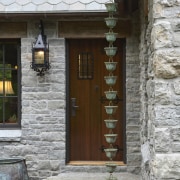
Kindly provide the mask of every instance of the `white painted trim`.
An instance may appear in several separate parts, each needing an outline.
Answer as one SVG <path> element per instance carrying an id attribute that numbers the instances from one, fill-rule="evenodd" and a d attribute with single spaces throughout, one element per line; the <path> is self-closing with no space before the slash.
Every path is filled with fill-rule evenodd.
<path id="1" fill-rule="evenodd" d="M 20 138 L 22 134 L 22 131 L 20 130 L 0 130 L 0 138 Z"/>

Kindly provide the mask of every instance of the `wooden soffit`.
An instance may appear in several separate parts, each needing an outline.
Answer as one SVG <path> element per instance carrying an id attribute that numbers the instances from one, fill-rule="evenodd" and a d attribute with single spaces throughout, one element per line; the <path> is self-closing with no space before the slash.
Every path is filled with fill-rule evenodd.
<path id="1" fill-rule="evenodd" d="M 62 21 L 60 22 L 59 23 L 59 27 L 58 36 L 64 38 L 103 38 L 105 37 L 104 33 L 107 33 L 109 30 L 104 21 Z M 130 36 L 131 32 L 131 21 L 129 20 L 119 20 L 117 23 L 116 27 L 112 30 L 117 33 L 118 33 L 118 37 L 121 38 L 127 37 Z"/>
<path id="2" fill-rule="evenodd" d="M 18 38 L 27 37 L 27 24 L 24 22 L 0 22 L 0 38 Z"/>

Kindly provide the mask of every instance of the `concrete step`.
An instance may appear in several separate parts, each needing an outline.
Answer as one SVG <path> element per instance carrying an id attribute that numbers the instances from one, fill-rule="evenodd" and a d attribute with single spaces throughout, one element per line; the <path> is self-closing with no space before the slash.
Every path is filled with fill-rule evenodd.
<path id="1" fill-rule="evenodd" d="M 50 177 L 45 180 L 109 180 L 110 174 L 108 173 L 62 173 L 57 176 L 55 177 Z M 141 177 L 140 176 L 128 173 L 113 173 L 113 177 L 116 177 L 117 179 L 118 180 L 141 180 Z"/>

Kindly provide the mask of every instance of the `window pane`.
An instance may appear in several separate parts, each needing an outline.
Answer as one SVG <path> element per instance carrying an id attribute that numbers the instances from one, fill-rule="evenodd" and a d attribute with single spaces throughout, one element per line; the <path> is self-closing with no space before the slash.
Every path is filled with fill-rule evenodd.
<path id="1" fill-rule="evenodd" d="M 92 53 L 85 52 L 80 54 L 79 53 L 78 60 L 78 78 L 81 79 L 92 79 L 93 77 L 93 58 Z"/>
<path id="2" fill-rule="evenodd" d="M 3 103 L 3 99 L 4 98 L 0 97 L 0 123 L 3 123 L 3 118 L 4 120 L 3 115 L 3 108 L 4 110 Z"/>
<path id="3" fill-rule="evenodd" d="M 18 96 L 18 80 L 17 69 L 13 69 L 15 70 L 12 70 L 12 78 L 11 83 L 12 81 L 12 87 L 14 94 L 12 95 L 17 96 Z"/>
<path id="4" fill-rule="evenodd" d="M 5 64 L 11 64 L 11 66 L 13 69 L 16 65 L 17 67 L 17 45 L 15 44 L 6 44 L 5 47 Z"/>
<path id="5" fill-rule="evenodd" d="M 0 43 L 0 64 L 3 64 L 3 47 Z"/>
<path id="6" fill-rule="evenodd" d="M 15 127 L 19 126 L 20 122 L 19 124 L 20 119 L 18 118 L 19 114 L 19 109 L 17 109 L 21 106 L 18 106 L 19 99 L 18 98 L 18 49 L 18 45 L 19 45 L 18 41 L 12 40 L 0 40 L 0 127 Z"/>
<path id="7" fill-rule="evenodd" d="M 18 116 L 17 109 L 18 105 L 17 98 L 12 98 L 10 97 L 6 99 L 5 106 L 5 122 L 8 123 L 17 123 L 18 121 Z"/>

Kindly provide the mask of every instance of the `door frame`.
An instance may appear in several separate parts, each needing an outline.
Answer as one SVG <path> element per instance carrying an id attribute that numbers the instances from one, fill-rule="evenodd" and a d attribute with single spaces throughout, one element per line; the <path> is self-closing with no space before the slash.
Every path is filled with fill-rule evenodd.
<path id="1" fill-rule="evenodd" d="M 65 127 L 66 132 L 65 149 L 65 155 L 66 155 L 65 159 L 65 163 L 68 164 L 70 163 L 70 130 L 69 132 L 70 126 L 70 86 L 70 68 L 69 64 L 70 60 L 69 55 L 69 48 L 68 41 L 72 40 L 68 38 L 66 39 L 65 40 L 65 63 L 65 68 L 66 74 L 65 72 L 66 78 L 66 113 L 65 117 L 66 119 L 66 129 Z M 123 70 L 123 108 L 124 106 L 123 111 L 123 163 L 120 163 L 120 165 L 123 165 L 127 163 L 127 157 L 126 159 L 127 154 L 126 141 L 126 40 L 125 38 L 121 38 L 121 39 L 123 42 L 123 64 L 122 62 Z M 92 165 L 92 163 L 76 163 L 79 165 Z M 98 164 L 103 165 L 100 163 L 95 163 Z M 89 38 L 85 38 L 83 39 L 87 39 Z M 78 39 L 77 37 L 76 39 Z M 97 39 L 99 39 L 98 37 Z"/>

